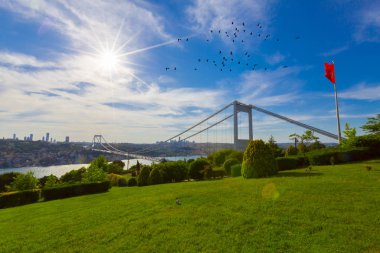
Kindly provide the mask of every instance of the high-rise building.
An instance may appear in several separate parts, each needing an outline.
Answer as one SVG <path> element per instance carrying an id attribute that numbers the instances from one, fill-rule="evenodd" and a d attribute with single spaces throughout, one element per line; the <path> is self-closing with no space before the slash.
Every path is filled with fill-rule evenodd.
<path id="1" fill-rule="evenodd" d="M 43 143 L 45 141 L 45 137 L 43 135 L 42 140 Z"/>
<path id="2" fill-rule="evenodd" d="M 53 142 L 53 138 L 50 138 L 50 142 Z"/>
<path id="3" fill-rule="evenodd" d="M 65 142 L 68 143 L 69 143 L 69 136 L 66 136 L 65 138 Z"/>
<path id="4" fill-rule="evenodd" d="M 33 141 L 33 134 L 30 134 L 29 139 L 29 141 Z"/>
<path id="5" fill-rule="evenodd" d="M 16 134 L 14 132 L 13 136 L 13 140 L 16 140 Z"/>
<path id="6" fill-rule="evenodd" d="M 49 133 L 46 133 L 45 141 L 48 142 L 49 142 Z"/>

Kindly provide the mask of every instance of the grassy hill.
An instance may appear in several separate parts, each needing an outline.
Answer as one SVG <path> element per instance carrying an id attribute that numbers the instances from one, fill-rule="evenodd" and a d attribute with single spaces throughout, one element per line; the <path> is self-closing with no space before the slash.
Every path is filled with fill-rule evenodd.
<path id="1" fill-rule="evenodd" d="M 300 170 L 282 172 L 276 177 L 261 179 L 228 178 L 221 180 L 177 183 L 144 187 L 120 188 L 114 187 L 108 193 L 91 195 L 0 210 L 0 252 L 194 252 L 380 252 L 380 160 L 344 165 L 314 167 L 311 173 Z M 181 206 L 175 203 L 178 196 L 181 200 Z M 371 171 L 366 170 L 365 165 L 373 166 Z"/>

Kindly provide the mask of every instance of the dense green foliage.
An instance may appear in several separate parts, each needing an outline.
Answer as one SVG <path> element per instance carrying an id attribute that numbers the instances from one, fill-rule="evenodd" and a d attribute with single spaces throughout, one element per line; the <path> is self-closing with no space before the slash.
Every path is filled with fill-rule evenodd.
<path id="1" fill-rule="evenodd" d="M 0 192 L 2 192 L 6 190 L 6 186 L 9 186 L 20 173 L 10 172 L 11 173 L 0 174 Z"/>
<path id="2" fill-rule="evenodd" d="M 201 158 L 194 161 L 190 164 L 189 173 L 189 177 L 192 179 L 199 180 L 203 179 L 204 175 L 204 171 L 210 168 L 211 166 L 210 162 L 207 159 Z"/>
<path id="3" fill-rule="evenodd" d="M 108 164 L 107 172 L 109 173 L 118 174 L 123 174 L 123 172 L 125 164 L 123 161 L 119 160 L 117 160 L 113 161 L 114 162 Z"/>
<path id="4" fill-rule="evenodd" d="M 344 138 L 342 138 L 341 145 L 343 147 L 350 148 L 348 147 L 353 147 L 355 142 L 356 136 L 356 129 L 354 128 L 350 128 L 349 124 L 346 121 L 345 125 L 345 129 L 343 130 Z"/>
<path id="5" fill-rule="evenodd" d="M 311 173 L 300 170 L 279 172 L 278 176 L 253 180 L 244 180 L 240 178 L 229 178 L 222 180 L 202 181 L 160 185 L 142 188 L 128 188 L 114 187 L 107 193 L 82 196 L 54 201 L 44 202 L 12 208 L 0 210 L 0 253 L 15 252 L 135 252 L 331 252 L 378 252 L 380 248 L 380 237 L 378 232 L 380 225 L 380 190 L 379 185 L 380 161 L 367 161 L 362 163 L 328 166 L 313 166 Z M 182 201 L 181 205 L 176 204 L 177 196 Z M 371 166 L 372 170 L 368 172 L 364 166 Z"/>
<path id="6" fill-rule="evenodd" d="M 140 173 L 137 179 L 137 185 L 140 186 L 147 186 L 149 183 L 149 179 L 150 171 L 149 166 L 142 166 L 141 172 Z"/>
<path id="7" fill-rule="evenodd" d="M 231 175 L 231 167 L 236 164 L 240 164 L 241 162 L 238 160 L 233 158 L 229 158 L 231 159 L 228 159 L 224 162 L 223 167 L 227 175 Z"/>
<path id="8" fill-rule="evenodd" d="M 234 150 L 228 149 L 224 149 L 217 151 L 211 154 L 208 158 L 212 165 L 217 166 L 217 167 L 222 166 L 228 156 L 234 153 Z"/>
<path id="9" fill-rule="evenodd" d="M 68 185 L 62 185 L 51 188 L 43 188 L 42 191 L 42 197 L 46 200 L 51 200 L 67 198 L 77 196 L 91 194 L 104 192 L 108 191 L 111 186 L 109 181 L 103 181 L 105 182 L 87 183 Z"/>
<path id="10" fill-rule="evenodd" d="M 179 182 L 184 180 L 187 178 L 188 170 L 188 164 L 184 161 L 170 161 L 162 163 L 152 166 L 154 168 L 158 168 L 162 176 L 162 179 L 163 183 Z"/>
<path id="11" fill-rule="evenodd" d="M 127 180 L 124 178 L 119 178 L 117 184 L 119 187 L 123 187 L 128 186 Z"/>
<path id="12" fill-rule="evenodd" d="M 288 156 L 297 155 L 298 151 L 298 149 L 291 145 L 287 147 L 285 154 L 285 156 Z"/>
<path id="13" fill-rule="evenodd" d="M 127 186 L 130 187 L 137 186 L 137 182 L 136 178 L 132 177 L 133 178 L 129 178 L 127 182 Z"/>
<path id="14" fill-rule="evenodd" d="M 354 143 L 353 146 L 358 147 L 367 147 L 369 150 L 370 155 L 374 157 L 380 157 L 380 135 L 368 135 L 364 136 L 360 136 L 356 138 Z"/>
<path id="15" fill-rule="evenodd" d="M 29 171 L 28 173 L 22 174 L 17 175 L 13 182 L 11 183 L 10 188 L 11 191 L 19 191 L 32 190 L 37 188 L 38 183 L 38 179 L 35 177 L 33 172 Z"/>
<path id="16" fill-rule="evenodd" d="M 92 160 L 88 169 L 96 168 L 100 169 L 104 172 L 108 172 L 108 162 L 106 158 L 102 155 L 101 155 L 94 159 L 93 162 Z"/>
<path id="17" fill-rule="evenodd" d="M 1 193 L 0 196 L 0 209 L 3 208 L 13 207 L 37 202 L 39 200 L 40 196 L 40 191 L 38 190 L 28 190 L 24 191 L 12 192 Z"/>
<path id="18" fill-rule="evenodd" d="M 270 176 L 278 173 L 277 164 L 271 149 L 261 140 L 253 140 L 249 142 L 249 143 L 244 153 L 243 161 L 242 166 L 242 174 L 244 178 L 257 178 Z"/>
<path id="19" fill-rule="evenodd" d="M 149 185 L 161 184 L 162 182 L 162 176 L 158 168 L 153 168 L 155 169 L 152 169 L 149 175 L 148 182 Z"/>
<path id="20" fill-rule="evenodd" d="M 72 170 L 66 173 L 60 177 L 60 182 L 65 183 L 70 183 L 81 182 L 83 178 L 83 174 L 86 172 L 86 168 L 83 167 L 77 170 Z"/>
<path id="21" fill-rule="evenodd" d="M 345 163 L 355 161 L 360 161 L 368 159 L 373 158 L 370 152 L 368 152 L 369 148 L 352 148 L 344 149 L 337 147 L 338 148 L 329 148 L 308 152 L 306 155 L 311 166 L 312 165 L 326 165 L 331 164 L 332 159 L 334 162 L 334 164 Z"/>
<path id="22" fill-rule="evenodd" d="M 111 173 L 112 174 L 108 174 L 107 176 L 107 180 L 110 181 L 111 186 L 118 186 L 118 183 L 119 179 L 124 179 L 124 177 L 120 175 Z"/>
<path id="23" fill-rule="evenodd" d="M 101 182 L 106 180 L 107 175 L 105 171 L 102 168 L 92 164 L 92 165 L 89 166 L 83 174 L 82 182 L 86 183 L 97 182 Z"/>
<path id="24" fill-rule="evenodd" d="M 296 168 L 299 166 L 299 162 L 297 158 L 298 157 L 278 157 L 276 158 L 277 166 L 279 171 L 287 170 L 291 170 Z"/>
<path id="25" fill-rule="evenodd" d="M 243 156 L 245 154 L 241 151 L 237 151 L 233 150 L 226 158 L 226 160 L 229 159 L 235 159 L 237 160 L 241 163 L 243 160 Z"/>
<path id="26" fill-rule="evenodd" d="M 225 174 L 226 174 L 224 169 L 218 168 L 220 169 L 212 169 L 212 176 L 214 179 L 219 178 L 221 179 L 224 178 Z"/>
<path id="27" fill-rule="evenodd" d="M 236 164 L 232 166 L 231 169 L 231 176 L 233 177 L 237 177 L 241 176 L 241 171 L 242 167 L 241 164 Z"/>

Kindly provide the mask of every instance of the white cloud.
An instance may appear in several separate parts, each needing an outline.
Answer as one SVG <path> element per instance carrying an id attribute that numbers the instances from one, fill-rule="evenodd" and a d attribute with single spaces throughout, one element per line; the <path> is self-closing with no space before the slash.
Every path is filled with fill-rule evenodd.
<path id="1" fill-rule="evenodd" d="M 233 29 L 230 22 L 234 22 L 236 25 L 240 25 L 244 22 L 249 26 L 256 26 L 257 21 L 267 26 L 268 26 L 271 20 L 271 7 L 275 1 L 273 0 L 268 1 L 264 0 L 231 0 L 227 1 L 219 0 L 195 0 L 193 4 L 187 9 L 187 14 L 191 22 L 193 22 L 193 30 L 197 32 L 203 33 L 207 32 L 211 29 L 224 29 L 222 30 Z"/>
<path id="2" fill-rule="evenodd" d="M 278 52 L 274 53 L 275 54 L 265 56 L 265 58 L 266 62 L 272 65 L 278 64 L 279 63 L 283 61 L 284 61 L 285 57 L 284 55 Z"/>
<path id="3" fill-rule="evenodd" d="M 361 42 L 369 41 L 370 42 L 380 42 L 380 4 L 378 1 L 374 1 L 369 4 L 364 6 L 358 13 L 357 18 L 357 22 L 356 31 L 354 35 L 356 41 Z"/>
<path id="4" fill-rule="evenodd" d="M 242 80 L 239 86 L 240 100 L 259 106 L 271 106 L 294 102 L 299 96 L 298 91 L 303 82 L 299 80 L 296 76 L 303 68 L 299 67 L 290 67 L 286 68 L 280 67 L 274 70 L 256 70 L 244 73 L 241 78 Z"/>
<path id="5" fill-rule="evenodd" d="M 341 47 L 330 49 L 330 50 L 320 54 L 321 56 L 325 57 L 334 56 L 349 49 L 349 47 L 350 46 L 346 45 Z"/>
<path id="6" fill-rule="evenodd" d="M 349 89 L 341 92 L 339 92 L 339 97 L 345 99 L 366 100 L 372 101 L 379 100 L 380 100 L 380 84 L 373 84 L 369 85 L 365 83 L 360 83 Z"/>

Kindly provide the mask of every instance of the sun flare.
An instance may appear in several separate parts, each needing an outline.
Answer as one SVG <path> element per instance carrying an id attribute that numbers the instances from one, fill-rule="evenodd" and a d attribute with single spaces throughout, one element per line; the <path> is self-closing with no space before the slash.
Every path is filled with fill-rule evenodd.
<path id="1" fill-rule="evenodd" d="M 117 71 L 120 66 L 120 57 L 115 51 L 111 50 L 104 50 L 99 54 L 98 59 L 98 61 L 101 69 L 106 72 L 108 73 L 112 73 L 117 72 Z"/>

